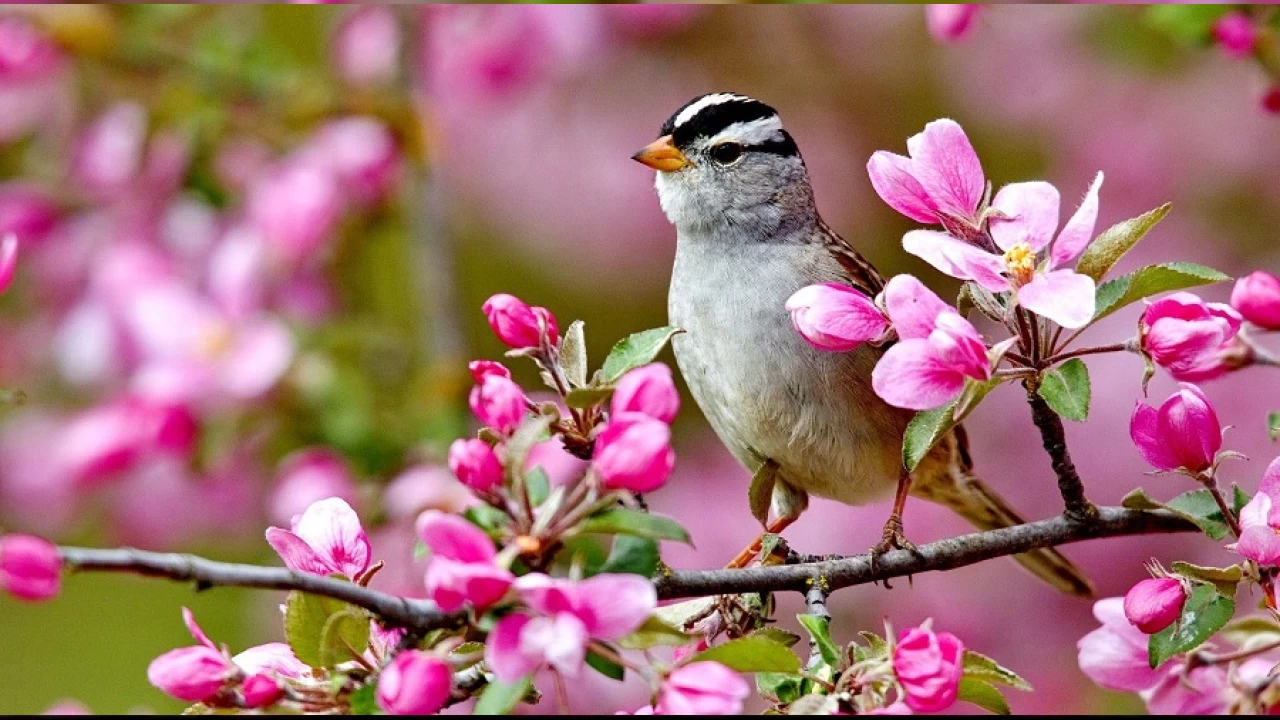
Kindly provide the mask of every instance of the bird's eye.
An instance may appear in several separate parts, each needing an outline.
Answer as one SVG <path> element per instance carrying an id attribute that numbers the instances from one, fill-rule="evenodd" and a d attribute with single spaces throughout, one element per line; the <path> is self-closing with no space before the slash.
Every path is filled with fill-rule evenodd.
<path id="1" fill-rule="evenodd" d="M 716 145 L 710 149 L 710 154 L 713 160 L 719 164 L 727 166 L 737 161 L 741 156 L 743 152 L 743 146 L 735 142 L 726 142 Z"/>

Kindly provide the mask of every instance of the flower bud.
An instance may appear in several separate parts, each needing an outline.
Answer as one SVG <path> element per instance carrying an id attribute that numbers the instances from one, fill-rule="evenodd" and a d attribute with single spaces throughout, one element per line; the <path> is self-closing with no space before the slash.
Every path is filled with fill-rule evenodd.
<path id="1" fill-rule="evenodd" d="M 513 380 L 495 375 L 489 375 L 471 391 L 469 400 L 471 409 L 484 425 L 503 435 L 509 434 L 519 427 L 526 414 L 526 398 L 521 388 Z"/>
<path id="2" fill-rule="evenodd" d="M 742 713 L 744 701 L 751 693 L 751 687 L 742 676 L 719 662 L 704 661 L 692 663 L 673 669 L 663 684 L 656 706 L 657 714 L 664 715 L 698 716 L 705 715 L 738 715 Z"/>
<path id="3" fill-rule="evenodd" d="M 171 650 L 152 661 L 148 669 L 148 679 L 151 684 L 172 697 L 189 702 L 202 702 L 213 698 L 237 671 L 234 665 L 218 651 L 205 645 L 198 645 Z"/>
<path id="4" fill-rule="evenodd" d="M 1192 293 L 1178 292 L 1151 303 L 1147 308 L 1140 322 L 1140 339 L 1142 348 L 1154 362 L 1164 368 L 1178 381 L 1198 382 L 1219 377 L 1229 369 L 1223 354 L 1229 349 L 1240 329 L 1243 319 L 1236 310 L 1227 305 L 1216 303 L 1207 303 Z"/>
<path id="5" fill-rule="evenodd" d="M 1241 11 L 1233 11 L 1225 14 L 1217 20 L 1213 26 L 1212 34 L 1220 49 L 1229 56 L 1236 58 L 1246 57 L 1252 53 L 1258 37 L 1258 31 L 1248 16 Z"/>
<path id="6" fill-rule="evenodd" d="M 265 674 L 254 674 L 245 679 L 240 687 L 245 706 L 249 708 L 262 708 L 273 704 L 283 696 L 283 690 L 275 679 Z"/>
<path id="7" fill-rule="evenodd" d="M 285 457 L 280 463 L 276 472 L 276 481 L 269 500 L 269 513 L 272 521 L 284 525 L 291 523 L 292 519 L 301 515 L 314 503 L 332 497 L 340 498 L 350 504 L 358 504 L 359 493 L 355 479 L 344 457 L 330 448 L 317 446 L 297 450 Z"/>
<path id="8" fill-rule="evenodd" d="M 1181 581 L 1175 578 L 1162 577 L 1143 580 L 1133 586 L 1124 598 L 1124 613 L 1129 622 L 1146 634 L 1154 634 L 1163 630 L 1179 618 L 1187 598 L 1185 589 Z"/>
<path id="9" fill-rule="evenodd" d="M 19 534 L 0 535 L 0 588 L 24 600 L 37 601 L 48 600 L 57 595 L 60 587 L 61 556 L 55 545 L 39 537 Z"/>
<path id="10" fill-rule="evenodd" d="M 448 464 L 450 469 L 463 484 L 479 493 L 486 493 L 501 485 L 503 481 L 503 468 L 495 452 L 489 444 L 479 439 L 458 439 L 453 442 L 448 452 Z"/>
<path id="11" fill-rule="evenodd" d="M 483 382 L 484 378 L 490 375 L 495 375 L 510 379 L 511 377 L 511 371 L 499 362 L 487 360 L 476 360 L 469 363 L 468 368 L 473 378 L 477 384 Z"/>
<path id="12" fill-rule="evenodd" d="M 618 384 L 612 399 L 611 414 L 616 415 L 626 412 L 638 412 L 666 423 L 672 423 L 679 409 L 680 399 L 673 380 L 670 368 L 662 363 L 652 363 L 643 367 L 632 370 L 622 377 Z"/>
<path id="13" fill-rule="evenodd" d="M 964 647 L 960 640 L 950 633 L 935 633 L 925 626 L 903 631 L 893 652 L 893 666 L 895 674 L 905 693 L 905 701 L 910 708 L 918 712 L 940 712 L 946 710 L 956 701 L 963 668 Z"/>
<path id="14" fill-rule="evenodd" d="M 418 650 L 406 650 L 401 652 L 382 670 L 376 693 L 376 699 L 380 708 L 388 714 L 397 715 L 427 715 L 436 713 L 443 708 L 451 693 L 452 675 L 448 664 L 435 656 Z"/>
<path id="15" fill-rule="evenodd" d="M 824 283 L 808 286 L 794 293 L 786 302 L 785 309 L 790 312 L 794 327 L 809 344 L 820 350 L 835 352 L 849 352 L 865 342 L 882 338 L 890 325 L 872 299 L 855 289 L 836 283 Z"/>
<path id="16" fill-rule="evenodd" d="M 1130 426 L 1131 437 L 1139 452 L 1153 467 L 1165 471 L 1184 470 L 1191 473 L 1201 473 L 1211 468 L 1222 445 L 1222 429 L 1213 405 L 1196 386 L 1184 382 L 1181 390 L 1168 398 L 1158 409 L 1139 403 L 1135 407 Z"/>
<path id="17" fill-rule="evenodd" d="M 1248 321 L 1266 330 L 1280 330 L 1280 277 L 1264 271 L 1257 271 L 1237 281 L 1231 296 L 1231 305 Z"/>
<path id="18" fill-rule="evenodd" d="M 545 325 L 549 343 L 553 345 L 559 341 L 558 326 L 554 317 L 547 309 L 539 307 L 531 307 L 518 298 L 508 294 L 496 294 L 488 299 L 482 307 L 490 325 L 498 339 L 513 349 L 533 348 L 539 346 L 541 335 L 540 322 Z"/>
<path id="19" fill-rule="evenodd" d="M 335 33 L 332 47 L 333 61 L 339 73 L 345 81 L 355 85 L 367 85 L 386 82 L 395 78 L 400 62 L 401 37 L 396 15 L 390 8 L 375 6 L 354 9 L 343 18 Z"/>
<path id="20" fill-rule="evenodd" d="M 926 23 L 929 33 L 936 41 L 949 43 L 958 41 L 969 35 L 975 27 L 975 22 L 983 7 L 979 4 L 929 4 L 925 6 Z"/>
<path id="21" fill-rule="evenodd" d="M 485 532 L 460 516 L 429 510 L 421 514 L 416 523 L 417 534 L 431 554 L 424 580 L 428 596 L 445 612 L 453 612 L 467 606 L 482 610 L 501 600 L 516 579 L 511 572 L 495 564 L 497 552 L 492 541 Z"/>
<path id="22" fill-rule="evenodd" d="M 596 439 L 592 465 L 607 488 L 623 489 L 638 493 L 652 492 L 664 485 L 674 467 L 675 455 L 670 446 L 670 428 L 663 422 L 638 413 L 623 413 L 613 417 Z"/>

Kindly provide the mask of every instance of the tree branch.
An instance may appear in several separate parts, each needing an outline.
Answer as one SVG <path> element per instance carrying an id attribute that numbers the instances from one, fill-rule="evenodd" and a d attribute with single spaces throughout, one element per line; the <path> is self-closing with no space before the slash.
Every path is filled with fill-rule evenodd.
<path id="1" fill-rule="evenodd" d="M 1065 506 L 1065 518 L 1079 522 L 1089 522 L 1096 516 L 1097 510 L 1087 499 L 1081 479 L 1075 467 L 1066 444 L 1065 431 L 1061 419 L 1038 393 L 1038 388 L 1034 380 L 1026 380 L 1024 384 L 1032 411 L 1033 420 L 1040 431 L 1043 445 L 1051 460 Z"/>

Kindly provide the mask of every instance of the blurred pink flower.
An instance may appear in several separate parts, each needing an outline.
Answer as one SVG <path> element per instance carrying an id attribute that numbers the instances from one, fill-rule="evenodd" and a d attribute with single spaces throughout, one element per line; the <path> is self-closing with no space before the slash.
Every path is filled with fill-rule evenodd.
<path id="1" fill-rule="evenodd" d="M 418 650 L 407 650 L 400 652 L 380 673 L 376 696 L 378 706 L 386 713 L 392 715 L 431 715 L 442 709 L 450 697 L 452 686 L 452 672 L 448 663 L 434 655 Z"/>
<path id="2" fill-rule="evenodd" d="M 1267 330 L 1280 330 L 1280 277 L 1264 271 L 1257 271 L 1238 280 L 1233 289 L 1231 297 L 1231 304 L 1245 320 Z"/>
<path id="3" fill-rule="evenodd" d="M 62 716 L 83 715 L 93 715 L 92 711 L 87 705 L 75 700 L 60 700 L 45 710 L 42 715 L 58 715 Z"/>
<path id="4" fill-rule="evenodd" d="M 55 43 L 24 18 L 13 15 L 0 17 L 0 83 L 26 80 L 45 77 L 62 65 L 62 55 Z"/>
<path id="5" fill-rule="evenodd" d="M 246 707 L 251 708 L 261 708 L 273 704 L 285 694 L 278 681 L 267 675 L 259 674 L 254 674 L 247 677 L 241 684 L 241 696 Z"/>
<path id="6" fill-rule="evenodd" d="M 1241 509 L 1239 519 L 1241 534 L 1235 550 L 1242 556 L 1266 566 L 1280 564 L 1280 458 L 1276 458 L 1270 465 L 1264 475 L 1257 494 Z"/>
<path id="7" fill-rule="evenodd" d="M 432 509 L 450 513 L 461 513 L 478 501 L 466 486 L 458 481 L 451 471 L 435 465 L 419 464 L 407 468 L 388 483 L 381 496 L 384 511 L 392 520 L 407 520 L 415 518 L 424 510 Z"/>
<path id="8" fill-rule="evenodd" d="M 491 375 L 496 375 L 507 378 L 511 378 L 510 370 L 500 363 L 495 361 L 485 360 L 476 360 L 469 362 L 468 367 L 469 371 L 474 380 L 477 384 L 481 383 L 486 376 Z"/>
<path id="9" fill-rule="evenodd" d="M 1175 663 L 1165 673 L 1156 686 L 1143 694 L 1149 713 L 1156 716 L 1213 715 L 1222 715 L 1228 712 L 1235 694 L 1229 683 L 1227 671 L 1219 666 L 1197 667 L 1188 673 L 1182 663 Z"/>
<path id="10" fill-rule="evenodd" d="M 887 402 L 898 407 L 921 410 L 940 406 L 952 400 L 962 391 L 967 378 L 986 381 L 991 373 L 986 347 L 981 336 L 973 326 L 917 279 L 908 275 L 899 275 L 890 280 L 882 294 L 889 317 L 901 340 L 888 350 L 873 370 L 873 386 L 877 394 Z"/>
<path id="11" fill-rule="evenodd" d="M 337 572 L 354 581 L 367 570 L 371 563 L 371 550 L 368 538 L 355 511 L 344 501 L 338 498 L 329 498 L 312 504 L 292 524 L 290 531 L 274 526 L 265 531 L 267 540 L 292 571 L 326 576 Z"/>
<path id="12" fill-rule="evenodd" d="M 1146 578 L 1133 586 L 1124 597 L 1124 608 L 1126 619 L 1144 633 L 1151 634 L 1159 632 L 1173 623 L 1180 617 L 1187 598 L 1187 594 L 1182 582 L 1176 578 L 1168 577 Z"/>
<path id="13" fill-rule="evenodd" d="M 400 167 L 400 155 L 398 145 L 390 130 L 379 120 L 369 117 L 352 116 L 331 121 L 318 129 L 296 155 L 296 161 L 327 171 L 336 178 L 343 192 L 364 204 L 377 203 L 393 189 Z M 386 8 L 365 8 L 370 11 Z"/>
<path id="14" fill-rule="evenodd" d="M 708 715 L 741 715 L 745 700 L 752 692 L 752 688 L 740 674 L 717 662 L 694 662 L 676 668 L 670 672 L 662 685 L 655 708 L 656 714 L 665 715 L 699 716 Z"/>
<path id="15" fill-rule="evenodd" d="M 1131 437 L 1139 452 L 1148 463 L 1160 470 L 1167 471 L 1182 469 L 1194 474 L 1204 472 L 1213 466 L 1223 441 L 1222 429 L 1214 406 L 1197 386 L 1184 382 L 1180 391 L 1171 396 L 1157 409 L 1140 402 L 1136 404 L 1130 423 Z"/>
<path id="16" fill-rule="evenodd" d="M 458 439 L 451 444 L 448 455 L 448 462 L 450 469 L 463 484 L 479 493 L 488 493 L 503 483 L 503 468 L 496 454 L 487 442 L 477 439 Z"/>
<path id="17" fill-rule="evenodd" d="M 592 467 L 607 488 L 623 489 L 638 493 L 649 493 L 664 486 L 671 473 L 675 462 L 675 454 L 670 445 L 671 431 L 665 423 L 643 414 L 630 412 L 614 415 L 596 437 Z"/>
<path id="18" fill-rule="evenodd" d="M 1259 33 L 1252 20 L 1243 12 L 1237 10 L 1226 13 L 1214 23 L 1212 34 L 1219 47 L 1226 54 L 1232 57 L 1239 58 L 1247 57 L 1253 52 Z"/>
<path id="19" fill-rule="evenodd" d="M 508 294 L 495 294 L 483 303 L 482 309 L 492 330 L 499 340 L 512 349 L 535 348 L 540 346 L 544 326 L 549 344 L 553 345 L 558 342 L 558 326 L 554 317 L 547 309 L 540 307 L 531 307 L 518 298 Z"/>
<path id="20" fill-rule="evenodd" d="M 12 283 L 16 270 L 18 251 L 18 236 L 12 232 L 0 236 L 0 293 L 4 292 Z"/>
<path id="21" fill-rule="evenodd" d="M 526 472 L 536 467 L 542 468 L 547 474 L 552 486 L 565 486 L 582 477 L 588 466 L 588 462 L 568 452 L 560 439 L 555 438 L 534 444 L 525 463 Z"/>
<path id="22" fill-rule="evenodd" d="M 1177 292 L 1155 301 L 1146 308 L 1139 325 L 1139 336 L 1143 350 L 1149 354 L 1154 362 L 1164 368 L 1178 381 L 1199 382 L 1216 378 L 1227 372 L 1228 367 L 1223 358 L 1223 352 L 1231 347 L 1243 321 L 1241 315 L 1227 304 L 1207 303 L 1193 293 Z"/>
<path id="23" fill-rule="evenodd" d="M 219 143 L 213 160 L 214 172 L 219 182 L 235 193 L 241 193 L 253 183 L 255 179 L 269 169 L 272 153 L 270 147 L 256 138 L 246 137 L 233 137 Z"/>
<path id="24" fill-rule="evenodd" d="M 57 205 L 50 196 L 33 186 L 26 184 L 11 182 L 0 185 L 0 236 L 11 234 L 16 235 L 20 243 L 25 244 L 36 243 L 45 239 L 58 222 L 59 210 Z"/>
<path id="25" fill-rule="evenodd" d="M 110 195 L 126 189 L 142 169 L 148 122 L 147 111 L 140 104 L 129 102 L 118 102 L 107 109 L 85 128 L 77 144 L 72 160 L 72 177 L 84 190 L 97 195 Z"/>
<path id="26" fill-rule="evenodd" d="M 428 595 L 444 612 L 453 612 L 468 606 L 481 611 L 502 599 L 515 580 L 511 572 L 495 564 L 497 552 L 493 542 L 485 532 L 460 516 L 429 510 L 419 516 L 416 527 L 418 535 L 431 553 L 425 576 L 425 583 Z"/>
<path id="27" fill-rule="evenodd" d="M 61 559 L 58 549 L 51 543 L 39 537 L 19 534 L 0 535 L 0 588 L 21 599 L 31 601 L 43 601 L 55 597 L 60 589 Z"/>
<path id="28" fill-rule="evenodd" d="M 241 672 L 223 651 L 216 647 L 200 628 L 189 609 L 183 608 L 183 616 L 188 628 L 199 644 L 169 651 L 154 659 L 148 667 L 148 680 L 152 685 L 175 698 L 189 702 L 202 702 L 212 698 Z"/>
<path id="29" fill-rule="evenodd" d="M 908 139 L 909 157 L 885 151 L 875 151 L 868 162 L 867 169 L 873 187 L 879 196 L 894 209 L 912 219 L 925 224 L 940 224 L 952 231 L 963 229 L 976 231 L 980 226 L 976 213 L 984 191 L 986 180 L 978 157 L 961 126 L 948 118 L 928 122 L 923 132 Z"/>
<path id="30" fill-rule="evenodd" d="M 499 375 L 488 375 L 472 389 L 469 398 L 469 403 L 473 412 L 482 423 L 499 434 L 506 436 L 515 431 L 523 421 L 526 414 L 526 398 L 522 389 L 513 381 Z"/>
<path id="31" fill-rule="evenodd" d="M 1149 666 L 1148 636 L 1132 625 L 1124 615 L 1124 598 L 1114 597 L 1096 601 L 1093 610 L 1094 616 L 1103 625 L 1081 638 L 1078 643 L 1078 660 L 1081 671 L 1101 687 L 1124 692 L 1141 692 L 1151 689 L 1159 683 L 1170 662 L 1153 669 Z"/>
<path id="32" fill-rule="evenodd" d="M 151 400 L 136 396 L 126 396 L 84 411 L 67 422 L 57 435 L 53 447 L 53 458 L 59 469 L 76 483 L 87 486 L 107 481 L 132 468 L 145 459 L 158 456 L 185 457 L 193 449 L 198 430 L 197 421 L 189 408 L 182 404 Z"/>
<path id="33" fill-rule="evenodd" d="M 637 412 L 669 424 L 673 421 L 680 407 L 680 398 L 674 382 L 670 367 L 663 363 L 653 363 L 627 372 L 618 382 L 611 401 L 610 412 L 615 416 L 629 412 Z"/>
<path id="34" fill-rule="evenodd" d="M 334 66 L 345 81 L 354 85 L 371 85 L 389 82 L 397 77 L 401 60 L 401 29 L 394 11 L 386 7 L 371 6 L 355 8 L 342 17 L 331 41 L 331 50 Z"/>
<path id="35" fill-rule="evenodd" d="M 811 345 L 820 350 L 835 352 L 849 352 L 866 342 L 882 339 L 890 326 L 888 321 L 872 299 L 854 288 L 838 283 L 808 285 L 795 293 L 785 302 L 785 309 L 790 312 L 793 325 L 798 333 Z"/>
<path id="36" fill-rule="evenodd" d="M 283 459 L 277 468 L 275 485 L 269 501 L 269 517 L 274 523 L 287 524 L 303 513 L 314 503 L 329 498 L 338 498 L 350 504 L 358 505 L 359 491 L 354 477 L 346 460 L 342 455 L 327 447 L 312 447 L 295 451 Z"/>
<path id="37" fill-rule="evenodd" d="M 963 669 L 964 646 L 960 640 L 950 633 L 934 633 L 927 622 L 924 626 L 903 630 L 893 650 L 893 666 L 895 674 L 904 691 L 906 705 L 918 712 L 941 712 L 953 705 L 958 696 L 958 689 Z"/>
<path id="38" fill-rule="evenodd" d="M 637 3 L 637 4 L 614 4 L 597 6 L 599 12 L 603 13 L 615 29 L 632 36 L 644 38 L 660 36 L 683 29 L 705 11 L 704 7 L 694 4 Z"/>
<path id="39" fill-rule="evenodd" d="M 312 261 L 324 248 L 335 230 L 344 205 L 340 186 L 331 171 L 306 162 L 286 162 L 258 176 L 249 186 L 246 211 L 249 222 L 261 232 L 272 251 L 274 258 L 292 268 Z"/>
<path id="40" fill-rule="evenodd" d="M 929 34 L 936 40 L 942 42 L 953 42 L 965 39 L 976 27 L 976 19 L 983 9 L 981 4 L 927 4 L 925 8 L 925 18 Z"/>

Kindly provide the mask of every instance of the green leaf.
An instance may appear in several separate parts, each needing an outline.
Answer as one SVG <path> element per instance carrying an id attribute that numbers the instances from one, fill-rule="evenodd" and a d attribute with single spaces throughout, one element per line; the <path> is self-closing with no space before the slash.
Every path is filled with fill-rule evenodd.
<path id="1" fill-rule="evenodd" d="M 364 611 L 341 601 L 298 591 L 290 592 L 286 602 L 285 621 L 286 640 L 297 658 L 315 669 L 331 668 L 352 658 L 352 652 L 359 653 L 367 649 L 369 637 L 369 615 Z"/>
<path id="2" fill-rule="evenodd" d="M 380 712 L 376 699 L 376 683 L 366 683 L 351 694 L 349 700 L 351 715 L 374 715 Z"/>
<path id="3" fill-rule="evenodd" d="M 1243 578 L 1243 568 L 1237 564 L 1224 568 L 1199 566 L 1176 560 L 1172 565 L 1172 571 L 1179 575 L 1192 580 L 1212 585 L 1218 593 L 1226 597 L 1234 597 L 1239 583 Z"/>
<path id="4" fill-rule="evenodd" d="M 868 657 L 887 657 L 889 650 L 888 642 L 875 633 L 868 631 L 860 631 L 859 634 L 867 644 L 866 652 Z"/>
<path id="5" fill-rule="evenodd" d="M 635 631 L 617 641 L 619 646 L 627 649 L 638 650 L 644 650 L 659 646 L 681 646 L 693 642 L 695 638 L 670 625 L 656 617 L 651 617 Z"/>
<path id="6" fill-rule="evenodd" d="M 1205 489 L 1184 493 L 1165 504 L 1166 508 L 1186 518 L 1194 523 L 1212 539 L 1216 541 L 1224 538 L 1229 530 L 1228 525 L 1211 493 Z"/>
<path id="7" fill-rule="evenodd" d="M 534 507 L 540 506 L 547 498 L 550 492 L 550 480 L 545 470 L 540 466 L 536 466 L 526 474 L 525 479 L 526 486 L 530 497 L 530 501 Z"/>
<path id="8" fill-rule="evenodd" d="M 1237 485 L 1233 483 L 1232 488 L 1232 508 L 1238 519 L 1240 513 L 1245 506 L 1251 501 L 1251 497 Z"/>
<path id="9" fill-rule="evenodd" d="M 553 420 L 545 415 L 526 419 L 514 433 L 509 441 L 505 443 L 503 453 L 506 466 L 510 468 L 522 468 L 526 466 L 528 457 L 534 445 L 550 438 L 550 426 Z"/>
<path id="10" fill-rule="evenodd" d="M 790 648 L 797 644 L 801 639 L 799 635 L 790 632 L 774 626 L 760 628 L 752 634 L 756 636 L 766 637 L 787 647 Z"/>
<path id="11" fill-rule="evenodd" d="M 758 635 L 748 635 L 705 650 L 691 658 L 688 662 L 711 661 L 718 662 L 738 672 L 762 672 L 797 673 L 802 669 L 799 657 L 785 646 L 766 637 Z"/>
<path id="12" fill-rule="evenodd" d="M 1127 509 L 1136 510 L 1157 510 L 1164 509 L 1164 505 L 1150 496 L 1142 488 L 1138 488 L 1125 495 L 1121 502 L 1121 506 Z"/>
<path id="13" fill-rule="evenodd" d="M 506 525 L 509 518 L 505 513 L 490 505 L 481 504 L 473 506 L 465 511 L 462 516 L 491 535 L 499 533 Z"/>
<path id="14" fill-rule="evenodd" d="M 1002 666 L 992 658 L 970 650 L 965 650 L 963 664 L 963 677 L 1001 684 L 1023 691 L 1031 691 L 1032 687 L 1027 681 L 1012 671 Z"/>
<path id="15" fill-rule="evenodd" d="M 1150 25 L 1166 33 L 1179 43 L 1190 46 L 1207 45 L 1212 36 L 1212 28 L 1217 19 L 1230 10 L 1230 6 L 1213 4 L 1202 5 L 1196 4 L 1188 4 L 1168 5 L 1158 4 L 1147 8 L 1147 20 Z"/>
<path id="16" fill-rule="evenodd" d="M 625 676 L 625 668 L 621 665 L 595 652 L 589 650 L 586 655 L 585 660 L 586 664 L 591 667 L 604 676 L 617 681 L 622 681 Z"/>
<path id="17" fill-rule="evenodd" d="M 1171 202 L 1165 204 L 1139 216 L 1117 223 L 1096 237 L 1081 256 L 1077 265 L 1077 272 L 1088 276 L 1100 282 L 1119 261 L 1128 252 L 1161 220 L 1167 215 L 1171 208 Z"/>
<path id="18" fill-rule="evenodd" d="M 1187 600 L 1179 620 L 1164 630 L 1151 636 L 1149 643 L 1149 660 L 1151 668 L 1156 668 L 1174 655 L 1190 651 L 1198 647 L 1230 621 L 1235 609 L 1234 600 L 1220 595 L 1214 588 L 1207 585 L 1197 585 Z"/>
<path id="19" fill-rule="evenodd" d="M 566 378 L 572 387 L 581 388 L 587 384 L 587 376 L 588 362 L 584 334 L 584 323 L 580 320 L 574 320 L 564 334 L 559 353 L 560 357 L 560 363 Z"/>
<path id="20" fill-rule="evenodd" d="M 1216 270 L 1198 264 L 1177 262 L 1148 266 L 1105 283 L 1097 288 L 1095 322 L 1130 304 L 1152 295 L 1230 280 L 1230 277 Z"/>
<path id="21" fill-rule="evenodd" d="M 598 572 L 603 573 L 623 573 L 636 574 L 648 578 L 654 575 L 660 563 L 660 555 L 658 543 L 654 539 L 629 535 L 617 535 L 614 540 L 608 557 Z"/>
<path id="22" fill-rule="evenodd" d="M 1271 618 L 1254 616 L 1232 621 L 1225 626 L 1220 634 L 1222 638 L 1244 652 L 1271 645 L 1280 641 L 1280 623 Z"/>
<path id="23" fill-rule="evenodd" d="M 1059 366 L 1045 372 L 1038 392 L 1051 408 L 1061 416 L 1071 421 L 1082 422 L 1088 418 L 1091 396 L 1091 387 L 1088 369 L 1084 362 L 1078 358 L 1074 358 Z"/>
<path id="24" fill-rule="evenodd" d="M 667 517 L 625 508 L 610 508 L 589 517 L 579 529 L 584 533 L 590 533 L 637 536 L 659 540 L 671 540 L 691 545 L 689 533 L 675 521 Z"/>
<path id="25" fill-rule="evenodd" d="M 584 409 L 594 407 L 602 403 L 610 397 L 616 389 L 612 385 L 602 387 L 588 387 L 572 389 L 565 397 L 565 402 L 568 407 L 576 409 Z"/>
<path id="26" fill-rule="evenodd" d="M 981 401 L 999 382 L 994 380 L 983 382 L 969 380 L 962 395 L 951 403 L 940 408 L 919 412 L 915 415 L 905 431 L 903 449 L 903 465 L 909 471 L 913 471 L 939 441 L 955 428 Z"/>
<path id="27" fill-rule="evenodd" d="M 796 617 L 813 640 L 823 661 L 830 667 L 837 670 L 841 669 L 841 653 L 832 640 L 830 635 L 828 619 L 820 616 L 808 614 L 801 614 Z"/>
<path id="28" fill-rule="evenodd" d="M 1272 441 L 1280 440 L 1280 412 L 1273 412 L 1268 415 L 1268 432 L 1269 436 Z"/>
<path id="29" fill-rule="evenodd" d="M 1002 693 L 994 686 L 982 680 L 963 676 L 959 684 L 958 700 L 970 703 L 998 715 L 1011 715 L 1011 710 Z"/>
<path id="30" fill-rule="evenodd" d="M 965 282 L 962 286 L 957 302 L 957 307 L 961 315 L 968 317 L 970 308 L 976 308 L 986 317 L 996 322 L 1002 322 L 1005 310 L 1003 306 L 993 293 L 972 282 Z"/>
<path id="31" fill-rule="evenodd" d="M 770 673 L 762 672 L 756 674 L 756 684 L 758 692 L 762 695 L 774 698 L 781 704 L 790 704 L 799 699 L 804 693 L 805 679 L 799 675 L 780 673 Z"/>
<path id="32" fill-rule="evenodd" d="M 472 711 L 472 715 L 508 715 L 521 702 L 531 687 L 531 680 L 528 676 L 513 683 L 504 683 L 496 680 L 491 680 L 476 703 Z"/>
<path id="33" fill-rule="evenodd" d="M 753 475 L 748 494 L 750 510 L 752 514 L 762 525 L 766 525 L 775 485 L 776 485 L 778 464 L 771 460 L 765 460 Z"/>
<path id="34" fill-rule="evenodd" d="M 602 367 L 602 379 L 605 384 L 613 383 L 629 370 L 645 365 L 653 361 L 675 334 L 683 331 L 670 325 L 633 334 L 617 343 L 610 352 Z"/>

